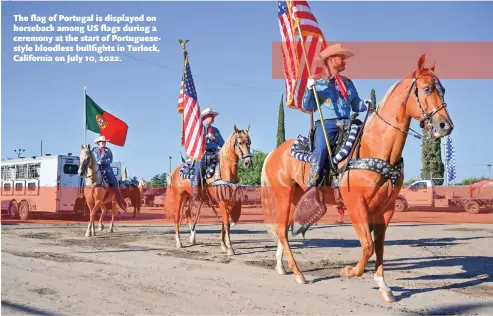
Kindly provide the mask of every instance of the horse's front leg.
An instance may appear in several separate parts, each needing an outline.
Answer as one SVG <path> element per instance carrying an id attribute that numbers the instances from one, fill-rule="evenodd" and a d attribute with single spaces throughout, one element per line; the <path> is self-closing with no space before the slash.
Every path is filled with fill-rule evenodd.
<path id="1" fill-rule="evenodd" d="M 370 231 L 368 215 L 368 207 L 364 200 L 361 200 L 357 197 L 353 198 L 346 198 L 345 201 L 351 201 L 347 208 L 351 221 L 360 241 L 362 249 L 362 255 L 355 267 L 347 266 L 340 271 L 340 277 L 347 277 L 362 276 L 364 272 L 364 269 L 369 259 L 374 253 L 374 243 Z"/>
<path id="2" fill-rule="evenodd" d="M 220 209 L 221 215 L 223 222 L 223 230 L 225 231 L 225 235 L 224 237 L 227 250 L 226 251 L 228 255 L 234 255 L 235 253 L 231 243 L 230 232 L 229 214 L 228 214 L 225 202 L 220 202 Z"/>
<path id="3" fill-rule="evenodd" d="M 382 298 L 385 302 L 395 302 L 396 300 L 391 289 L 387 285 L 384 279 L 383 259 L 384 249 L 385 236 L 386 230 L 394 213 L 394 208 L 382 214 L 375 216 L 374 226 L 375 248 L 375 252 L 376 256 L 375 265 L 376 272 L 374 276 L 375 281 L 379 287 L 379 291 Z"/>
<path id="4" fill-rule="evenodd" d="M 91 237 L 92 235 L 92 233 L 91 228 L 94 220 L 94 216 L 95 208 L 93 204 L 93 206 L 89 205 L 88 204 L 89 212 L 89 221 L 87 229 L 85 233 L 85 237 Z"/>

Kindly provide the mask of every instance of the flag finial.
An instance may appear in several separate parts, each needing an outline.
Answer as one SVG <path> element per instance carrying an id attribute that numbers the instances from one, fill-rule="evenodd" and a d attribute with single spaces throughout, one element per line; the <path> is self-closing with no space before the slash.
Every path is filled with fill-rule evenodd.
<path id="1" fill-rule="evenodd" d="M 183 51 L 186 51 L 186 46 L 185 48 L 186 43 L 190 40 L 183 40 L 179 39 L 179 42 L 182 47 Z"/>

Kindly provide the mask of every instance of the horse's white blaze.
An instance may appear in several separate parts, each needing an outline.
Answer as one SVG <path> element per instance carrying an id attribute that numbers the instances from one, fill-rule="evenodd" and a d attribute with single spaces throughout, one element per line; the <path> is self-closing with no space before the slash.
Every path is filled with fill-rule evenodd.
<path id="1" fill-rule="evenodd" d="M 391 290 L 387 285 L 385 281 L 383 276 L 381 277 L 377 276 L 377 274 L 375 274 L 374 279 L 375 281 L 379 287 L 379 291 L 381 291 L 390 292 Z"/>

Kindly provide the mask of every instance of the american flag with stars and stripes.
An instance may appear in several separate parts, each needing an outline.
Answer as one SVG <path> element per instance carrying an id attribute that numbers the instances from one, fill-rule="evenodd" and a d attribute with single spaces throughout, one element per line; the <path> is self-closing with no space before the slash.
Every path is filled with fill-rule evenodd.
<path id="1" fill-rule="evenodd" d="M 184 90 L 184 81 L 183 77 L 182 77 L 179 96 L 178 102 L 177 109 L 180 114 L 183 113 L 183 108 Z"/>
<path id="2" fill-rule="evenodd" d="M 455 167 L 455 159 L 454 148 L 451 137 L 449 136 L 448 135 L 446 142 L 446 156 L 447 172 L 448 182 L 449 182 L 456 178 Z"/>
<path id="3" fill-rule="evenodd" d="M 317 21 L 310 8 L 307 1 L 291 1 L 278 1 L 278 16 L 282 41 L 282 51 L 285 81 L 287 106 L 305 112 L 301 106 L 303 96 L 309 76 L 306 63 L 310 66 L 311 74 L 315 77 L 323 73 L 323 67 L 314 67 L 314 61 L 316 57 L 327 45 Z M 299 20 L 303 41 L 301 40 L 297 25 L 295 20 Z M 305 60 L 302 45 L 304 41 L 308 61 Z"/>
<path id="4" fill-rule="evenodd" d="M 182 135 L 182 144 L 185 149 L 186 156 L 200 161 L 205 150 L 206 143 L 204 130 L 202 120 L 200 116 L 200 107 L 199 107 L 197 95 L 188 59 L 188 52 L 184 51 L 185 63 L 185 68 L 182 80 L 183 95 L 179 98 L 178 108 L 182 107 L 183 118 Z"/>

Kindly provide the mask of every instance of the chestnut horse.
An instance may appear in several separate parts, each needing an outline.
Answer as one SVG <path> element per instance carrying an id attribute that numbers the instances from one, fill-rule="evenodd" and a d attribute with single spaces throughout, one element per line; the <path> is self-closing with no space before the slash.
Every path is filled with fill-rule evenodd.
<path id="1" fill-rule="evenodd" d="M 81 145 L 81 150 L 79 155 L 80 163 L 78 171 L 79 176 L 86 176 L 86 183 L 84 189 L 84 196 L 88 206 L 90 214 L 90 219 L 87 230 L 85 234 L 86 237 L 91 237 L 91 235 L 95 235 L 94 218 L 96 214 L 96 210 L 100 207 L 102 208 L 99 222 L 99 232 L 105 228 L 102 222 L 107 209 L 107 204 L 111 202 L 111 208 L 112 216 L 110 228 L 110 232 L 113 232 L 114 221 L 116 213 L 117 205 L 114 192 L 109 187 L 105 186 L 102 180 L 102 176 L 98 169 L 96 162 L 96 159 L 89 145 Z"/>
<path id="2" fill-rule="evenodd" d="M 434 73 L 435 66 L 425 68 L 425 54 L 419 57 L 416 71 L 391 87 L 375 112 L 371 113 L 361 132 L 360 148 L 344 160 L 339 163 L 337 167 L 341 167 L 351 160 L 348 171 L 340 172 L 338 185 L 323 189 L 325 205 L 344 205 L 348 212 L 353 226 L 362 246 L 362 256 L 354 267 L 348 266 L 341 270 L 340 277 L 361 276 L 370 257 L 376 252 L 375 268 L 376 272 L 374 278 L 379 286 L 382 298 L 388 302 L 396 301 L 391 290 L 384 281 L 383 264 L 384 241 L 386 229 L 394 213 L 395 200 L 404 179 L 402 154 L 412 118 L 419 120 L 427 135 L 437 139 L 449 135 L 454 127 L 443 99 L 444 88 Z M 275 230 L 278 238 L 276 272 L 282 275 L 286 273 L 282 263 L 283 250 L 287 257 L 289 267 L 293 272 L 296 281 L 302 284 L 307 282 L 298 268 L 288 242 L 288 227 L 291 223 L 295 206 L 306 189 L 308 163 L 298 160 L 289 152 L 295 140 L 291 138 L 266 156 L 262 172 L 262 201 L 265 215 L 270 217 L 269 228 Z M 392 172 L 394 182 L 390 184 L 390 177 L 384 177 L 385 171 L 381 173 L 373 171 L 368 167 L 377 164 L 386 165 Z M 359 158 L 353 154 L 359 151 Z M 371 233 L 372 229 L 374 233 L 374 242 Z"/>
<path id="3" fill-rule="evenodd" d="M 231 244 L 229 216 L 234 223 L 238 222 L 241 212 L 241 202 L 236 197 L 241 197 L 237 190 L 242 188 L 238 184 L 239 180 L 238 173 L 238 164 L 241 159 L 245 168 L 252 168 L 252 163 L 250 149 L 250 144 L 249 127 L 245 130 L 238 130 L 234 124 L 234 132 L 225 142 L 218 155 L 219 171 L 219 175 L 220 179 L 211 178 L 206 180 L 203 187 L 206 194 L 219 203 L 220 213 L 222 220 L 222 228 L 220 238 L 221 249 L 229 255 L 233 255 L 234 251 Z M 181 212 L 185 203 L 192 196 L 191 181 L 180 176 L 180 170 L 184 164 L 182 163 L 170 175 L 169 185 L 166 195 L 166 210 L 168 214 L 173 214 L 174 218 L 176 244 L 177 248 L 181 248 L 182 244 L 180 240 L 179 228 Z M 191 226 L 191 211 L 189 207 L 186 213 L 190 224 L 190 244 L 195 245 L 195 224 Z M 202 204 L 202 201 L 196 211 L 197 216 L 196 221 Z M 213 203 L 209 203 L 210 206 L 215 210 Z"/>

